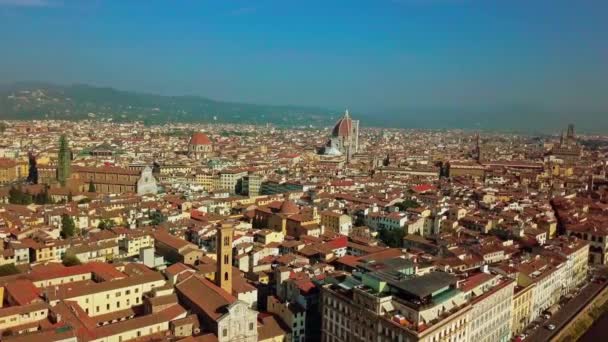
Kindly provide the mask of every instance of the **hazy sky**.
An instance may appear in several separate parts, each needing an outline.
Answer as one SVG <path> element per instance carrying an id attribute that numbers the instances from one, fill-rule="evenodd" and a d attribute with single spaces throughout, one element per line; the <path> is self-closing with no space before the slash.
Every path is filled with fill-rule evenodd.
<path id="1" fill-rule="evenodd" d="M 330 0 L 251 0 L 247 1 L 215 0 L 152 1 L 148 0 L 0 0 L 0 83 L 24 80 L 50 81 L 60 83 L 84 83 L 166 94 L 196 94 L 218 99 L 274 104 L 297 104 L 368 109 L 377 108 L 438 107 L 460 109 L 529 106 L 550 110 L 608 110 L 608 0 Z"/>

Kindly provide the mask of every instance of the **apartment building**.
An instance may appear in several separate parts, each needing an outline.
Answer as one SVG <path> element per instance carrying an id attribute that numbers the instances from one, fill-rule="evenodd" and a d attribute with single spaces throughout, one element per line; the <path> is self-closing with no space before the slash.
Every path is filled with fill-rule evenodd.
<path id="1" fill-rule="evenodd" d="M 460 289 L 465 292 L 466 297 L 471 300 L 472 307 L 469 332 L 469 340 L 479 342 L 505 342 L 510 340 L 512 331 L 512 320 L 513 298 L 514 289 L 516 284 L 514 280 L 501 276 L 484 273 L 480 273 L 467 279 Z"/>
<path id="2" fill-rule="evenodd" d="M 378 262 L 368 262 L 358 266 L 352 275 L 340 280 L 330 280 L 322 289 L 322 341 L 329 341 L 508 341 L 511 337 L 511 312 L 513 304 L 513 291 L 516 284 L 514 280 L 497 274 L 479 273 L 465 278 L 444 272 L 433 271 L 418 275 L 412 262 L 404 259 L 397 258 Z"/>
<path id="3" fill-rule="evenodd" d="M 536 255 L 533 259 L 523 262 L 517 266 L 518 273 L 517 276 L 517 282 L 519 286 L 525 287 L 535 283 L 535 285 L 532 290 L 532 302 L 531 317 L 535 318 L 541 315 L 543 311 L 549 308 L 558 302 L 562 294 L 562 286 L 564 285 L 566 269 L 564 260 L 549 259 Z"/>
<path id="4" fill-rule="evenodd" d="M 515 336 L 523 332 L 533 319 L 532 314 L 533 296 L 536 283 L 532 283 L 524 288 L 518 285 L 515 288 L 513 299 L 512 326 L 512 331 Z"/>
<path id="5" fill-rule="evenodd" d="M 125 278 L 102 282 L 82 282 L 69 284 L 46 289 L 45 294 L 46 299 L 51 305 L 55 305 L 60 301 L 67 300 L 75 302 L 91 317 L 115 312 L 129 308 L 135 305 L 139 305 L 143 304 L 143 295 L 156 288 L 164 286 L 166 281 L 162 274 L 154 272 L 150 272 L 137 276 L 133 275 Z"/>
<path id="6" fill-rule="evenodd" d="M 325 228 L 337 233 L 348 236 L 352 230 L 353 225 L 352 218 L 348 215 L 335 212 L 331 211 L 325 211 L 320 213 L 320 224 L 325 227 Z"/>

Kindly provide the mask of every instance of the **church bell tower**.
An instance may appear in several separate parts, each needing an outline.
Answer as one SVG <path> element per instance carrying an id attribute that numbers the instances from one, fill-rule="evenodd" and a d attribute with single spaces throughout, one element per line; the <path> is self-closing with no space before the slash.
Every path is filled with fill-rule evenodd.
<path id="1" fill-rule="evenodd" d="M 232 293 L 232 250 L 233 228 L 231 224 L 222 224 L 217 230 L 216 240 L 217 262 L 217 267 L 215 279 L 216 285 L 220 287 L 225 291 L 230 294 Z"/>

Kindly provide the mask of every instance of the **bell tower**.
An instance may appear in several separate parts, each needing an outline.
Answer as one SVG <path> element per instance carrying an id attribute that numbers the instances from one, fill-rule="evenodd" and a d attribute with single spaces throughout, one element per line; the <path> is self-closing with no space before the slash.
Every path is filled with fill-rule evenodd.
<path id="1" fill-rule="evenodd" d="M 217 229 L 216 240 L 217 262 L 217 268 L 215 277 L 216 285 L 220 287 L 228 293 L 232 295 L 232 250 L 233 228 L 232 224 L 223 224 Z"/>

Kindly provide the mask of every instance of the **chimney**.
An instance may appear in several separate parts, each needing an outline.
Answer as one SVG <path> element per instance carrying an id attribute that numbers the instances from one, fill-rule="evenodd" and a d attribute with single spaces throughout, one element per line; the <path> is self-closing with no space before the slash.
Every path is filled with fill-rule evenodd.
<path id="1" fill-rule="evenodd" d="M 216 276 L 215 277 L 216 285 L 220 287 L 229 294 L 232 294 L 232 250 L 233 228 L 232 224 L 223 224 L 217 229 L 216 240 L 217 264 Z"/>

